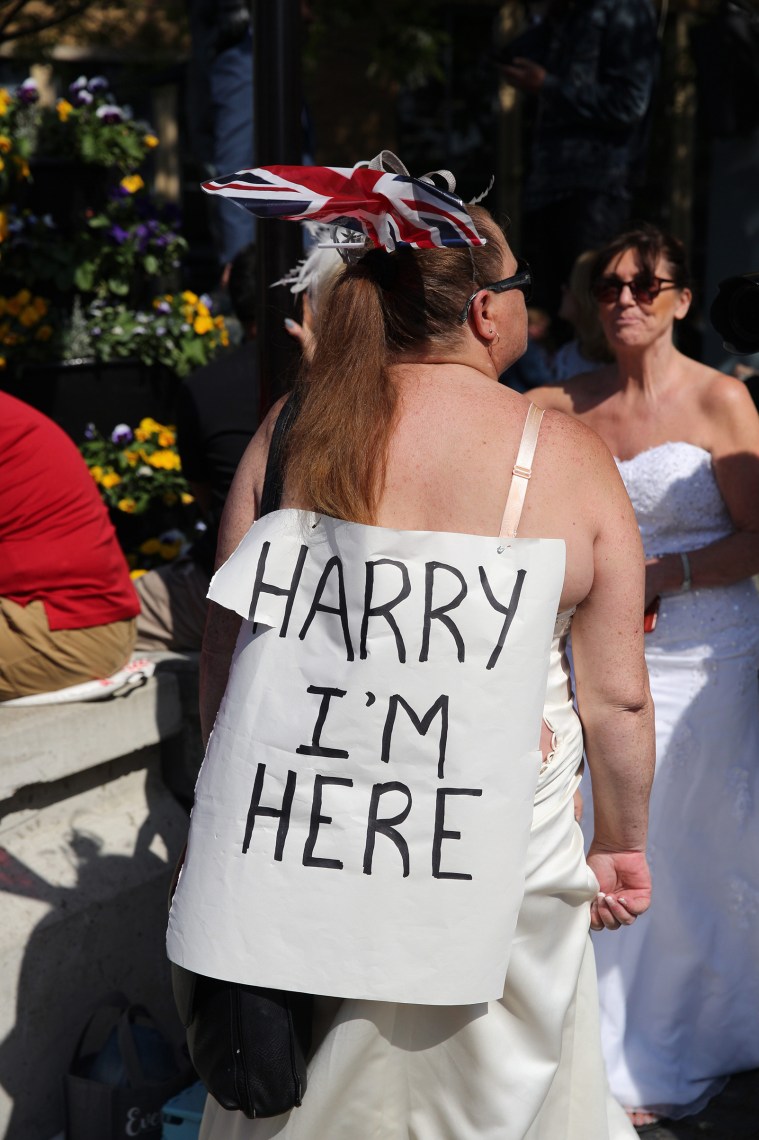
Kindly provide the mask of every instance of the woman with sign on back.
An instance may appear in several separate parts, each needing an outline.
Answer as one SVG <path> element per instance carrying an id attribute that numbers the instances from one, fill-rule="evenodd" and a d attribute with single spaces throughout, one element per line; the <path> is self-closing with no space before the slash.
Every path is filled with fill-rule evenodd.
<path id="1" fill-rule="evenodd" d="M 274 409 L 245 454 L 226 508 L 203 662 L 202 713 L 205 734 L 216 723 L 199 783 L 188 859 L 170 924 L 169 957 L 200 972 L 209 972 L 190 934 L 194 909 L 214 904 L 197 929 L 214 927 L 225 953 L 236 929 L 216 926 L 227 871 L 235 881 L 265 825 L 252 801 L 228 808 L 251 845 L 243 858 L 238 833 L 212 890 L 204 876 L 209 865 L 220 866 L 218 807 L 228 780 L 283 750 L 296 805 L 285 827 L 283 805 L 272 822 L 280 847 L 262 858 L 257 882 L 282 873 L 286 893 L 302 874 L 323 900 L 334 889 L 374 890 L 374 871 L 389 882 L 388 915 L 404 890 L 451 891 L 444 916 L 391 928 L 399 956 L 372 958 L 373 940 L 385 938 L 381 914 L 362 939 L 329 903 L 321 927 L 304 897 L 298 950 L 300 986 L 334 996 L 317 1000 L 317 1021 L 303 1106 L 270 1120 L 249 1120 L 208 1100 L 201 1140 L 376 1138 L 380 1140 L 621 1140 L 635 1133 L 607 1095 L 599 1039 L 593 958 L 587 930 L 627 926 L 648 907 L 650 887 L 645 854 L 647 800 L 653 760 L 652 713 L 642 650 L 642 554 L 634 518 L 612 460 L 593 432 L 554 412 L 541 417 L 525 398 L 498 384 L 498 377 L 525 349 L 528 275 L 485 210 L 469 207 L 470 246 L 361 250 L 338 278 L 320 309 L 315 350 L 286 452 L 283 509 L 257 522 L 270 440 L 278 409 Z M 455 909 L 477 882 L 476 819 L 490 829 L 487 780 L 504 795 L 491 844 L 522 826 L 508 808 L 511 782 L 522 782 L 529 767 L 525 841 L 519 865 L 503 865 L 488 896 L 494 913 L 509 892 L 517 893 L 505 985 L 482 984 L 489 1000 L 459 1000 L 480 985 L 469 965 L 483 948 L 468 946 Z M 370 813 L 362 865 L 347 846 L 352 822 L 339 812 L 362 778 L 361 732 L 349 726 L 383 705 L 385 671 L 397 702 L 384 724 L 379 796 L 393 784 L 396 812 Z M 257 702 L 259 719 L 276 697 L 262 664 L 249 690 L 236 681 L 267 639 L 273 653 L 294 654 L 283 679 L 299 671 L 322 697 L 305 696 L 267 730 L 276 747 L 255 744 L 246 706 Z M 415 756 L 426 767 L 432 735 L 441 759 L 429 780 L 455 782 L 428 849 L 431 816 L 411 826 L 428 790 L 413 785 Z M 597 834 L 586 862 L 572 807 L 584 745 L 595 788 Z M 322 799 L 304 802 L 317 852 L 343 858 L 291 860 L 301 784 L 318 768 Z M 582 727 L 573 709 L 563 645 L 571 622 Z M 311 743 L 290 750 L 288 719 L 311 723 L 320 712 Z M 445 731 L 426 690 L 429 669 L 451 708 Z M 348 718 L 353 670 L 377 668 Z M 347 980 L 342 994 L 324 959 L 342 957 Z M 462 946 L 459 970 L 441 966 L 451 943 Z M 267 975 L 214 975 L 272 985 L 276 962 Z M 278 939 L 277 925 L 267 912 L 258 940 Z M 427 1000 L 417 1005 L 407 983 L 414 970 Z M 397 731 L 407 746 L 386 754 L 385 743 Z M 460 690 L 477 706 L 477 718 L 457 700 Z M 529 745 L 512 764 L 512 738 Z M 424 632 L 416 638 L 414 617 L 424 614 Z M 328 657 L 337 673 L 318 675 Z M 282 936 L 281 957 L 293 949 Z M 540 601 L 551 595 L 554 615 Z"/>

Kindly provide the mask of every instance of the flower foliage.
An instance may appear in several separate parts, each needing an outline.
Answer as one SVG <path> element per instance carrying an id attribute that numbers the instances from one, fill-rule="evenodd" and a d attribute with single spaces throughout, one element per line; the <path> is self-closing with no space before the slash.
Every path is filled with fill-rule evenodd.
<path id="1" fill-rule="evenodd" d="M 54 107 L 40 106 L 36 81 L 27 78 L 12 95 L 6 90 L 3 98 L 0 92 L 0 112 L 5 105 L 5 116 L 11 131 L 23 140 L 24 158 L 39 153 L 52 157 L 77 158 L 84 163 L 120 170 L 125 173 L 139 166 L 158 141 L 152 129 L 147 123 L 133 118 L 130 108 L 116 102 L 106 79 L 100 75 L 89 79 L 81 75 L 69 88 L 66 97 L 59 98 Z"/>
<path id="2" fill-rule="evenodd" d="M 188 292 L 174 293 L 188 245 L 180 230 L 180 215 L 173 205 L 159 203 L 151 193 L 139 168 L 159 141 L 147 123 L 135 121 L 129 108 L 118 104 L 105 77 L 79 77 L 54 106 L 41 106 L 35 80 L 28 79 L 13 91 L 0 90 L 0 368 L 47 360 L 93 357 L 101 362 L 132 358 L 146 365 L 162 364 L 183 377 L 230 342 L 222 316 L 212 316 L 210 299 Z M 34 210 L 36 185 L 23 189 L 37 158 L 74 160 L 76 166 L 66 174 L 75 205 L 56 208 L 56 201 L 69 203 L 63 194 Z"/>
<path id="3" fill-rule="evenodd" d="M 85 441 L 80 450 L 104 501 L 109 507 L 126 514 L 142 514 L 152 505 L 172 506 L 192 504 L 193 499 L 181 470 L 181 462 L 176 446 L 175 427 L 161 424 L 148 416 L 134 429 L 126 424 L 118 424 L 107 438 L 102 436 L 92 424 L 87 428 Z"/>
<path id="4" fill-rule="evenodd" d="M 186 240 L 178 233 L 179 213 L 173 206 L 158 206 L 146 191 L 144 181 L 138 173 L 126 176 L 112 189 L 105 207 L 97 212 L 90 211 L 83 234 L 78 243 L 74 284 L 83 293 L 94 292 L 99 296 L 127 297 L 134 280 L 166 278 L 178 267 L 188 248 Z"/>
<path id="5" fill-rule="evenodd" d="M 86 314 L 95 356 L 104 362 L 134 356 L 146 365 L 162 364 L 181 377 L 209 362 L 219 348 L 229 345 L 229 335 L 222 315 L 213 316 L 211 299 L 186 291 L 178 295 L 167 294 L 154 300 L 151 311 L 134 311 L 124 304 L 111 304 L 95 301 Z"/>
<path id="6" fill-rule="evenodd" d="M 4 370 L 13 357 L 22 352 L 26 360 L 43 360 L 48 356 L 50 343 L 55 330 L 50 322 L 49 303 L 44 297 L 34 295 L 27 289 L 22 289 L 11 296 L 0 295 L 0 370 Z"/>

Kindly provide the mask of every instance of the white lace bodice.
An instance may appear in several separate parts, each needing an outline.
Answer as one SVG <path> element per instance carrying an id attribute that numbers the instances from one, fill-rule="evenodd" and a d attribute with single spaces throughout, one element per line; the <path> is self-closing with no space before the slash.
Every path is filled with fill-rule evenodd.
<path id="1" fill-rule="evenodd" d="M 734 528 L 716 482 L 709 452 L 693 444 L 677 440 L 651 448 L 626 461 L 616 460 L 635 510 L 647 557 L 698 549 L 730 534 Z"/>
<path id="2" fill-rule="evenodd" d="M 684 441 L 673 441 L 651 448 L 626 461 L 616 460 L 635 511 L 647 556 L 693 551 L 726 537 L 735 530 L 716 482 L 709 451 Z M 700 646 L 704 657 L 745 650 L 757 644 L 759 621 L 759 595 L 750 579 L 726 587 L 697 589 L 663 596 L 656 630 L 645 638 L 647 655 L 661 651 L 668 652 Z"/>

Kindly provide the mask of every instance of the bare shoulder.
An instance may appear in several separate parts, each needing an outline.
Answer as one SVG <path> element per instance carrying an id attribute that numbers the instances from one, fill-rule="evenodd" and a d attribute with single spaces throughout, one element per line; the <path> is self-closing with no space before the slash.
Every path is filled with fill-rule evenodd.
<path id="1" fill-rule="evenodd" d="M 753 420 L 757 414 L 753 401 L 744 383 L 735 378 L 713 369 L 698 365 L 693 371 L 702 410 L 709 417 L 728 421 L 738 417 L 748 416 Z"/>
<path id="2" fill-rule="evenodd" d="M 616 369 L 612 365 L 574 376 L 555 386 L 540 387 L 530 390 L 528 396 L 536 404 L 546 409 L 550 408 L 575 416 L 590 412 L 607 399 L 615 389 Z"/>
<path id="3" fill-rule="evenodd" d="M 573 416 L 561 410 L 549 408 L 545 411 L 541 428 L 541 434 L 544 444 L 555 453 L 556 457 L 571 462 L 573 467 L 603 470 L 616 468 L 611 452 L 597 432 Z"/>

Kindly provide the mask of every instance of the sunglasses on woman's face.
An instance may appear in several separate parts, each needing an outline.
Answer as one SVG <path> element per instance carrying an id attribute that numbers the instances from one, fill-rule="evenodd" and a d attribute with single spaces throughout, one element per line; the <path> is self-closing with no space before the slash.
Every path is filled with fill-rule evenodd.
<path id="1" fill-rule="evenodd" d="M 671 279 L 655 277 L 636 278 L 626 282 L 615 275 L 600 277 L 593 288 L 593 294 L 598 301 L 604 303 L 617 303 L 625 287 L 629 288 L 631 296 L 636 303 L 643 304 L 651 304 L 661 292 L 677 288 L 676 283 Z"/>
<path id="2" fill-rule="evenodd" d="M 526 302 L 530 300 L 532 280 L 530 268 L 527 262 L 517 257 L 517 272 L 512 276 L 497 282 L 486 284 L 480 287 L 470 296 L 458 317 L 458 321 L 462 324 L 466 322 L 471 304 L 480 292 L 486 291 L 497 293 L 517 289 L 523 293 Z"/>

